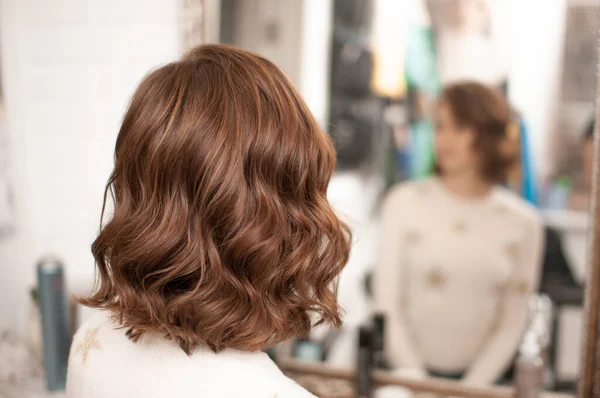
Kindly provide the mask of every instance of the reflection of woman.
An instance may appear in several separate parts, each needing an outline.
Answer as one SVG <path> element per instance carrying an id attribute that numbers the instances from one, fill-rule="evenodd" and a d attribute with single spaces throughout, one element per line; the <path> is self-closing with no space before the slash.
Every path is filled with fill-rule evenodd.
<path id="1" fill-rule="evenodd" d="M 526 323 L 528 295 L 537 289 L 542 245 L 542 224 L 534 209 L 517 196 L 498 186 L 503 180 L 508 164 L 503 145 L 510 113 L 507 105 L 500 94 L 478 83 L 463 83 L 447 87 L 443 92 L 437 110 L 437 120 L 434 146 L 437 165 L 435 178 L 403 184 L 391 190 L 383 206 L 382 256 L 375 272 L 374 291 L 377 310 L 385 313 L 388 320 L 386 340 L 388 358 L 394 368 L 415 368 L 421 373 L 464 378 L 468 383 L 485 384 L 497 381 L 514 356 Z"/>
<path id="2" fill-rule="evenodd" d="M 411 155 L 410 176 L 416 178 L 431 175 L 432 157 L 431 153 L 432 132 L 430 104 L 438 97 L 442 84 L 450 84 L 458 81 L 472 80 L 506 89 L 507 68 L 501 49 L 497 42 L 498 37 L 492 33 L 491 8 L 488 0 L 420 0 L 415 2 L 418 6 L 418 22 L 412 30 L 407 43 L 405 72 L 411 107 Z"/>

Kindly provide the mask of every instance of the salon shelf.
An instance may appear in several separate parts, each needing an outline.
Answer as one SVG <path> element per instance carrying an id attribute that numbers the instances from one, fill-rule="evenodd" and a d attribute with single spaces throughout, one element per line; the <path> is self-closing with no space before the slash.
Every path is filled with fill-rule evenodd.
<path id="1" fill-rule="evenodd" d="M 585 280 L 586 255 L 587 247 L 588 213 L 583 211 L 567 210 L 542 210 L 542 216 L 546 227 L 551 228 L 560 234 L 562 241 L 562 245 L 571 271 L 576 280 L 579 284 L 583 285 Z"/>
<path id="2" fill-rule="evenodd" d="M 553 228 L 562 232 L 567 232 L 571 231 L 584 233 L 587 231 L 588 221 L 588 213 L 584 211 L 574 210 L 542 210 L 542 216 L 546 226 Z"/>

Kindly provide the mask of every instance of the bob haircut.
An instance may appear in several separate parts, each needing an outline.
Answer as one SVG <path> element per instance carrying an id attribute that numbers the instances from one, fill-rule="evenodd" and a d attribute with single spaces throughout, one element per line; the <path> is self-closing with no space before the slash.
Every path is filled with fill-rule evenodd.
<path id="1" fill-rule="evenodd" d="M 510 168 L 515 162 L 517 155 L 508 153 L 506 149 L 507 137 L 507 131 L 512 120 L 511 110 L 507 102 L 499 91 L 485 85 L 475 82 L 468 81 L 445 86 L 438 103 L 447 105 L 458 126 L 471 128 L 475 135 L 475 150 L 481 154 L 481 175 L 488 181 L 492 183 L 501 183 L 505 182 Z M 435 174 L 441 174 L 442 170 L 436 164 L 435 169 Z"/>
<path id="2" fill-rule="evenodd" d="M 336 296 L 337 277 L 349 257 L 350 229 L 335 215 L 326 198 L 326 190 L 335 165 L 335 152 L 329 137 L 323 132 L 292 84 L 272 62 L 246 51 L 225 45 L 203 45 L 192 50 L 180 60 L 157 69 L 144 78 L 137 89 L 126 112 L 116 142 L 114 167 L 104 194 L 103 216 L 109 191 L 114 201 L 114 213 L 91 246 L 99 273 L 95 293 L 80 301 L 87 306 L 108 309 L 134 342 L 147 333 L 157 333 L 177 342 L 188 355 L 199 344 L 218 352 L 224 349 L 259 350 L 294 336 L 307 335 L 313 325 L 327 322 L 339 327 L 341 321 Z"/>

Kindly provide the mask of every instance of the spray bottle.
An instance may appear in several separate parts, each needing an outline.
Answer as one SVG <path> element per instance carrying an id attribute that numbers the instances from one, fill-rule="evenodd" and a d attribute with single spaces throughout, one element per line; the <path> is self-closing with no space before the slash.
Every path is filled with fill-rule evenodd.
<path id="1" fill-rule="evenodd" d="M 544 362 L 542 358 L 541 349 L 539 338 L 534 331 L 528 329 L 519 350 L 519 356 L 516 365 L 516 398 L 537 398 L 542 389 L 544 372 Z"/>

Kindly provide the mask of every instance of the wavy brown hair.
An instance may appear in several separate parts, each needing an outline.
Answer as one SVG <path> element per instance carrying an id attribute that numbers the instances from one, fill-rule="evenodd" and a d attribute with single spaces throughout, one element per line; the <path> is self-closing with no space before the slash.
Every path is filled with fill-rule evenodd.
<path id="1" fill-rule="evenodd" d="M 109 309 L 134 341 L 152 331 L 178 342 L 187 353 L 200 343 L 218 351 L 228 348 L 256 351 L 297 335 L 306 335 L 315 323 L 340 324 L 340 312 L 336 298 L 336 280 L 349 255 L 350 229 L 335 215 L 326 198 L 326 190 L 335 165 L 335 153 L 329 137 L 322 131 L 293 85 L 272 62 L 249 52 L 223 45 L 204 45 L 193 50 L 182 59 L 162 67 L 143 78 L 124 117 L 116 143 L 114 168 L 107 185 L 104 204 L 110 191 L 114 202 L 114 213 L 91 247 L 100 273 L 95 293 L 81 301 L 88 306 Z"/>

